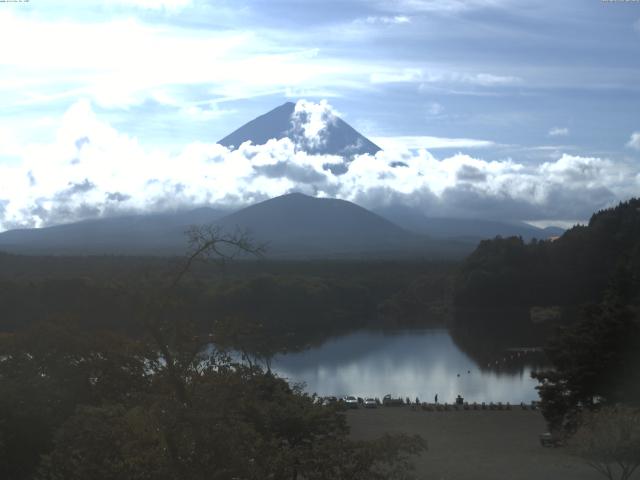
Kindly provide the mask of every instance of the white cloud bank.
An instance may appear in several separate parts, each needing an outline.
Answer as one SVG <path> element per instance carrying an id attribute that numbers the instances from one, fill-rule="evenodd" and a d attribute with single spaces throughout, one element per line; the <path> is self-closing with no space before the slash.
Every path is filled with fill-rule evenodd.
<path id="1" fill-rule="evenodd" d="M 258 146 L 246 143 L 234 152 L 218 144 L 192 143 L 177 154 L 143 148 L 136 139 L 121 133 L 95 114 L 89 101 L 80 101 L 72 106 L 60 120 L 53 143 L 21 146 L 17 152 L 21 162 L 0 165 L 0 229 L 47 225 L 121 213 L 167 210 L 209 204 L 239 206 L 293 191 L 350 200 L 370 208 L 398 202 L 420 208 L 426 215 L 513 219 L 559 219 L 588 217 L 591 212 L 638 193 L 640 186 L 640 167 L 599 158 L 563 155 L 556 160 L 533 166 L 512 160 L 488 161 L 461 154 L 438 160 L 427 149 L 409 150 L 402 146 L 390 147 L 374 156 L 366 155 L 357 156 L 342 175 L 335 174 L 327 168 L 343 161 L 341 157 L 307 154 L 288 138 Z M 318 138 L 323 118 L 332 110 L 326 103 L 317 104 L 299 103 L 296 110 L 308 120 L 310 138 Z"/>
<path id="2" fill-rule="evenodd" d="M 548 133 L 549 136 L 554 137 L 564 136 L 568 136 L 570 132 L 568 128 L 554 127 Z"/>

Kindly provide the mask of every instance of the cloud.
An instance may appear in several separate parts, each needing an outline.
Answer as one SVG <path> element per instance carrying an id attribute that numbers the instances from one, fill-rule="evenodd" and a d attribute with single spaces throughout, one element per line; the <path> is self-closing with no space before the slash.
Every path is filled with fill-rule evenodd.
<path id="1" fill-rule="evenodd" d="M 422 80 L 423 76 L 423 70 L 418 68 L 405 68 L 400 71 L 396 71 L 392 70 L 375 72 L 370 75 L 370 81 L 375 84 L 396 83 L 417 82 Z"/>
<path id="2" fill-rule="evenodd" d="M 382 70 L 373 72 L 370 76 L 371 83 L 376 84 L 399 83 L 421 83 L 425 88 L 432 84 L 444 84 L 448 85 L 452 84 L 467 85 L 483 87 L 491 87 L 508 86 L 521 83 L 523 81 L 520 77 L 509 75 L 504 75 L 482 72 L 461 72 L 446 70 L 436 67 L 427 69 L 421 68 L 410 68 Z"/>
<path id="3" fill-rule="evenodd" d="M 495 86 L 510 85 L 522 82 L 522 78 L 508 75 L 499 75 L 484 73 L 478 73 L 476 74 L 454 74 L 459 78 L 457 78 L 461 83 L 465 83 L 483 86 Z"/>
<path id="4" fill-rule="evenodd" d="M 180 113 L 192 121 L 201 122 L 209 122 L 234 112 L 233 110 L 220 108 L 217 103 L 209 102 L 202 102 L 198 103 L 186 104 L 180 108 Z"/>
<path id="5" fill-rule="evenodd" d="M 478 182 L 482 182 L 486 181 L 487 177 L 486 173 L 482 172 L 482 170 L 474 166 L 468 165 L 462 165 L 456 173 L 457 180 L 462 181 Z"/>
<path id="6" fill-rule="evenodd" d="M 168 22 L 160 24 L 144 23 L 143 18 L 114 16 L 105 21 L 69 17 L 49 21 L 0 9 L 0 43 L 14 46 L 0 54 L 0 68 L 4 72 L 0 81 L 0 102 L 8 108 L 40 107 L 44 105 L 58 105 L 86 97 L 99 107 L 110 109 L 130 109 L 149 101 L 180 109 L 181 113 L 194 118 L 215 118 L 220 112 L 215 110 L 214 104 L 226 100 L 248 98 L 293 90 L 330 91 L 342 86 L 367 85 L 371 67 L 366 60 L 355 61 L 336 56 L 320 55 L 320 49 L 306 42 L 282 38 L 272 31 L 256 28 L 223 28 L 209 29 L 189 28 Z M 129 0 L 126 4 L 162 8 L 177 7 L 187 2 Z M 194 91 L 202 94 L 194 98 Z"/>
<path id="7" fill-rule="evenodd" d="M 21 148 L 17 141 L 16 142 L 17 132 L 13 128 L 5 127 L 0 124 L 0 160 L 3 157 L 15 157 L 21 153 Z"/>
<path id="8" fill-rule="evenodd" d="M 210 204 L 237 207 L 293 191 L 299 191 L 318 196 L 344 198 L 372 209 L 397 202 L 421 209 L 426 215 L 531 220 L 586 218 L 594 211 L 636 194 L 640 186 L 640 167 L 604 158 L 563 155 L 538 166 L 509 159 L 490 161 L 462 154 L 437 159 L 424 145 L 452 147 L 451 139 L 434 139 L 430 137 L 404 137 L 405 142 L 391 143 L 375 155 L 356 155 L 343 173 L 334 173 L 330 167 L 344 163 L 340 156 L 306 154 L 287 138 L 256 146 L 246 143 L 232 151 L 218 144 L 192 143 L 177 152 L 143 148 L 136 139 L 120 132 L 95 113 L 90 102 L 82 101 L 72 106 L 60 119 L 54 140 L 48 143 L 25 145 L 19 164 L 0 164 L 0 229 L 48 225 L 134 212 L 149 212 L 193 207 Z M 301 103 L 303 132 L 311 139 L 321 138 L 320 121 L 334 111 L 325 103 L 313 104 Z"/>
<path id="9" fill-rule="evenodd" d="M 496 8 L 509 4 L 510 0 L 449 0 L 445 1 L 441 0 L 378 0 L 378 4 L 380 8 L 394 10 L 403 12 L 426 13 L 455 13 L 484 8 Z"/>
<path id="10" fill-rule="evenodd" d="M 552 137 L 563 136 L 568 136 L 570 132 L 568 128 L 553 127 L 548 133 L 548 135 Z"/>
<path id="11" fill-rule="evenodd" d="M 56 193 L 56 200 L 65 201 L 70 199 L 78 195 L 82 195 L 95 189 L 96 185 L 87 179 L 86 178 L 83 182 L 77 183 L 70 182 L 67 188 L 63 190 Z"/>
<path id="12" fill-rule="evenodd" d="M 192 0 L 114 0 L 116 1 L 111 0 L 112 4 L 135 7 L 152 10 L 180 10 L 192 5 Z"/>
<path id="13" fill-rule="evenodd" d="M 324 99 L 317 103 L 311 102 L 304 100 L 297 101 L 294 110 L 291 121 L 292 125 L 291 133 L 296 143 L 311 151 L 319 148 L 326 144 L 328 131 L 328 127 L 336 123 L 338 112 Z"/>
<path id="14" fill-rule="evenodd" d="M 394 136 L 392 137 L 372 137 L 372 140 L 382 148 L 386 150 L 391 149 L 406 149 L 410 150 L 425 149 L 431 150 L 440 149 L 473 148 L 487 148 L 495 145 L 493 141 L 461 138 L 451 138 L 427 136 Z"/>
<path id="15" fill-rule="evenodd" d="M 105 197 L 107 201 L 118 202 L 123 202 L 129 200 L 131 197 L 131 195 L 125 194 L 123 194 L 119 192 L 106 192 Z"/>
<path id="16" fill-rule="evenodd" d="M 397 15 L 393 16 L 369 16 L 364 19 L 364 22 L 368 24 L 374 24 L 391 25 L 406 24 L 411 22 L 411 18 L 407 16 L 403 15 Z"/>
<path id="17" fill-rule="evenodd" d="M 631 136 L 631 137 L 628 143 L 627 142 L 627 147 L 637 150 L 640 150 L 640 132 L 634 132 Z"/>
<path id="18" fill-rule="evenodd" d="M 444 112 L 444 108 L 440 103 L 436 102 L 431 102 L 427 107 L 427 114 L 430 116 L 437 116 Z"/>

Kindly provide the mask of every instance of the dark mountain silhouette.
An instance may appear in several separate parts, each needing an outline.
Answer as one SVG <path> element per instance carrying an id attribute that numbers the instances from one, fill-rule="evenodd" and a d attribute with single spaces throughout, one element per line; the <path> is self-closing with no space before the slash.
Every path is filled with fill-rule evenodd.
<path id="1" fill-rule="evenodd" d="M 236 229 L 245 230 L 258 242 L 268 242 L 268 251 L 271 256 L 317 257 L 321 256 L 414 256 L 418 255 L 437 256 L 461 256 L 469 251 L 469 247 L 450 242 L 437 242 L 406 230 L 370 211 L 350 202 L 336 199 L 310 197 L 299 193 L 293 193 L 271 199 L 246 208 L 220 219 L 217 223 L 228 231 Z"/>
<path id="2" fill-rule="evenodd" d="M 399 205 L 395 205 L 375 210 L 381 216 L 410 231 L 426 235 L 435 238 L 453 238 L 458 240 L 476 244 L 483 239 L 490 239 L 498 236 L 507 237 L 516 236 L 528 241 L 534 238 L 545 239 L 561 235 L 565 231 L 558 227 L 539 228 L 522 222 L 511 223 L 480 219 L 466 218 L 428 217 L 417 210 L 412 208 Z"/>
<path id="3" fill-rule="evenodd" d="M 297 193 L 293 193 L 268 200 L 243 209 L 221 219 L 217 223 L 227 230 L 246 229 L 257 242 L 270 242 L 270 247 L 279 251 L 290 249 L 300 252 L 306 250 L 340 251 L 358 249 L 380 248 L 386 246 L 395 246 L 406 239 L 410 234 L 396 225 L 359 206 L 343 200 L 316 198 Z"/>
<path id="4" fill-rule="evenodd" d="M 349 157 L 359 154 L 374 154 L 382 149 L 359 133 L 348 124 L 335 115 L 327 122 L 327 126 L 321 134 L 322 141 L 317 144 L 307 142 L 294 121 L 294 115 L 295 103 L 288 102 L 250 121 L 219 141 L 219 144 L 232 148 L 238 148 L 242 143 L 250 141 L 255 145 L 261 145 L 272 139 L 290 138 L 300 149 L 312 154 L 328 154 Z M 305 121 L 304 115 L 299 119 Z"/>
<path id="5" fill-rule="evenodd" d="M 187 246 L 184 233 L 190 225 L 215 224 L 225 232 L 247 231 L 255 244 L 267 244 L 267 258 L 336 258 L 421 257 L 442 258 L 462 257 L 473 249 L 468 244 L 445 241 L 436 241 L 406 230 L 364 208 L 343 200 L 316 198 L 297 193 L 292 193 L 261 202 L 225 216 L 220 211 L 207 208 L 186 212 L 120 217 L 86 221 L 38 229 L 14 230 L 0 234 L 0 250 L 15 253 L 52 254 L 99 254 L 180 255 L 185 253 Z"/>
<path id="6" fill-rule="evenodd" d="M 90 254 L 176 254 L 184 253 L 187 247 L 185 233 L 190 225 L 211 223 L 228 212 L 204 207 L 193 210 L 167 213 L 134 215 L 90 220 L 67 224 L 35 229 L 19 229 L 0 233 L 0 250 L 21 253 Z"/>

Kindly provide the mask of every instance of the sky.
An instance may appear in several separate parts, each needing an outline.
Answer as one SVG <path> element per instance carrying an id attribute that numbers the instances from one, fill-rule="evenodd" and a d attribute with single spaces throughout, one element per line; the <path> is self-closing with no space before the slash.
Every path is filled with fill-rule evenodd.
<path id="1" fill-rule="evenodd" d="M 592 0 L 541 1 L 537 0 L 112 0 L 0 2 L 0 230 L 51 225 L 102 216 L 218 205 L 235 208 L 291 191 L 348 199 L 372 209 L 402 203 L 430 216 L 454 216 L 567 225 L 588 219 L 592 212 L 640 194 L 640 2 Z M 287 139 L 230 151 L 215 143 L 246 122 L 287 101 L 298 102 L 299 109 L 338 115 L 384 149 L 380 154 L 356 157 L 345 174 L 335 175 L 325 167 L 340 160 L 307 154 Z M 271 164 L 287 165 L 278 176 L 263 174 Z"/>

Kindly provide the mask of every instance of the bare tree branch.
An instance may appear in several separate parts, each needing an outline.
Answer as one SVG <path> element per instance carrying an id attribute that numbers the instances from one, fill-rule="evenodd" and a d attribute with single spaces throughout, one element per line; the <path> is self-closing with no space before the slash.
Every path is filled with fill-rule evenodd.
<path id="1" fill-rule="evenodd" d="M 199 259 L 209 259 L 213 257 L 217 261 L 222 263 L 235 258 L 240 254 L 248 254 L 261 258 L 266 250 L 266 244 L 254 245 L 247 231 L 238 229 L 233 233 L 224 233 L 220 227 L 213 225 L 191 226 L 185 233 L 188 239 L 189 249 L 183 264 L 170 285 L 170 289 L 174 289 L 191 269 L 195 261 Z"/>

